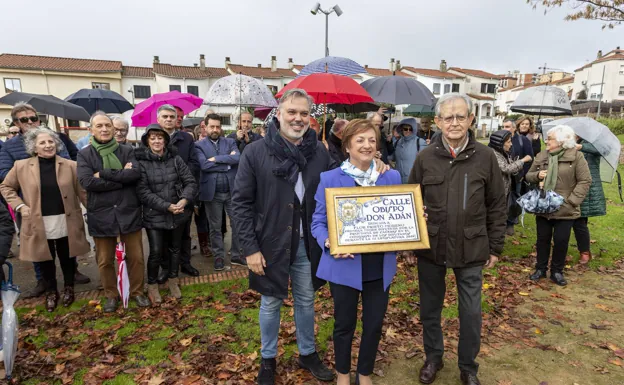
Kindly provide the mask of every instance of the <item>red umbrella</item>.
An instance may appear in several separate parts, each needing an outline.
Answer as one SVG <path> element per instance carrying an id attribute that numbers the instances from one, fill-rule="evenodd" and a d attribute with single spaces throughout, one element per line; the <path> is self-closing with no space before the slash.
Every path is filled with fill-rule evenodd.
<path id="1" fill-rule="evenodd" d="M 356 81 L 349 77 L 328 73 L 315 73 L 306 76 L 300 77 L 292 81 L 277 94 L 275 98 L 280 98 L 286 90 L 296 88 L 300 88 L 305 90 L 314 99 L 316 104 L 326 103 L 343 104 L 353 104 L 367 102 L 373 103 L 374 101 L 365 89 L 359 85 Z"/>

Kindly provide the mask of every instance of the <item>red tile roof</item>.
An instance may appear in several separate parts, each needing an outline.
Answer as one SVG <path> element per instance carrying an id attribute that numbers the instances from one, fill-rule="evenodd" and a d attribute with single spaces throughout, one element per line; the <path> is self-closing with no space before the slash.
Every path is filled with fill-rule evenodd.
<path id="1" fill-rule="evenodd" d="M 392 72 L 388 69 L 376 68 L 365 67 L 367 73 L 373 76 L 393 76 Z M 395 72 L 395 76 L 411 77 L 411 76 L 399 70 Z"/>
<path id="2" fill-rule="evenodd" d="M 479 100 L 482 100 L 492 101 L 496 100 L 492 97 L 475 94 L 468 93 L 467 95 L 472 98 Z"/>
<path id="3" fill-rule="evenodd" d="M 222 68 L 206 67 L 202 70 L 200 67 L 182 66 L 178 66 L 162 63 L 152 65 L 154 73 L 168 77 L 181 78 L 192 78 L 197 79 L 214 77 L 212 78 L 219 78 L 231 75 L 228 71 Z"/>
<path id="4" fill-rule="evenodd" d="M 463 74 L 478 77 L 489 79 L 499 79 L 500 77 L 501 76 L 497 75 L 490 73 L 484 71 L 471 69 L 467 69 L 456 67 L 451 67 L 450 69 Z"/>
<path id="5" fill-rule="evenodd" d="M 26 69 L 29 70 L 46 70 L 64 72 L 122 72 L 122 63 L 118 61 L 97 60 L 39 56 L 12 54 L 0 54 L 0 68 Z"/>
<path id="6" fill-rule="evenodd" d="M 403 67 L 408 71 L 419 74 L 424 76 L 440 78 L 446 78 L 450 79 L 463 78 L 463 76 L 455 74 L 434 69 L 417 68 L 411 67 Z"/>
<path id="7" fill-rule="evenodd" d="M 613 50 L 606 55 L 601 58 L 587 64 L 575 70 L 575 72 L 581 71 L 582 70 L 588 68 L 597 63 L 613 60 L 624 60 L 624 50 Z"/>
<path id="8" fill-rule="evenodd" d="M 304 65 L 294 65 L 294 68 L 298 70 L 299 71 L 300 71 L 306 66 Z"/>
<path id="9" fill-rule="evenodd" d="M 143 67 L 127 66 L 123 66 L 123 75 L 129 77 L 154 78 L 153 69 L 150 67 Z"/>
<path id="10" fill-rule="evenodd" d="M 235 64 L 230 64 L 229 68 L 232 72 L 236 74 L 241 73 L 245 75 L 257 78 L 294 78 L 298 75 L 295 72 L 289 69 L 279 68 L 274 72 L 272 71 L 270 67 L 256 67 L 246 66 Z"/>

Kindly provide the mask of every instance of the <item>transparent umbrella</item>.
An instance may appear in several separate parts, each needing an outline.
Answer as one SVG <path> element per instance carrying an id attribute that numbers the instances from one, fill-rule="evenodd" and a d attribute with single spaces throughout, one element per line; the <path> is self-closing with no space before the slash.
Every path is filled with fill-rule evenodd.
<path id="1" fill-rule="evenodd" d="M 215 106 L 222 105 L 258 107 L 277 107 L 277 101 L 267 86 L 259 80 L 242 74 L 237 74 L 224 77 L 220 79 L 211 86 L 204 99 L 204 103 Z"/>
<path id="2" fill-rule="evenodd" d="M 20 294 L 19 288 L 13 284 L 13 268 L 11 263 L 5 262 L 9 270 L 8 279 L 0 284 L 1 297 L 3 306 L 2 319 L 2 351 L 7 379 L 11 379 L 13 369 L 18 345 L 18 321 L 16 313 L 14 309 L 14 305 Z"/>

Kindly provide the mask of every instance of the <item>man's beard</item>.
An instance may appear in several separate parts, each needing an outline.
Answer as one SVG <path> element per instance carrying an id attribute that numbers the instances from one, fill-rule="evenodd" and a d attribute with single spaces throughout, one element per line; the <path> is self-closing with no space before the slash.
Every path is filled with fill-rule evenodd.
<path id="1" fill-rule="evenodd" d="M 209 136 L 211 140 L 215 141 L 219 139 L 220 135 L 220 133 L 212 133 L 207 136 Z"/>

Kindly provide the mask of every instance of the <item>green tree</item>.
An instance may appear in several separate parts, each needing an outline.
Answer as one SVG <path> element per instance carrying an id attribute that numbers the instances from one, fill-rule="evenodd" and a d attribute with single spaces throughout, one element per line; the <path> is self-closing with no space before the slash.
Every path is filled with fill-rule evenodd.
<path id="1" fill-rule="evenodd" d="M 570 7 L 570 12 L 563 20 L 572 21 L 582 19 L 603 21 L 603 29 L 607 28 L 611 29 L 621 24 L 624 20 L 624 0 L 526 0 L 527 4 L 531 4 L 535 10 L 539 5 L 545 8 L 544 13 L 546 14 L 549 9 L 566 5 Z"/>

